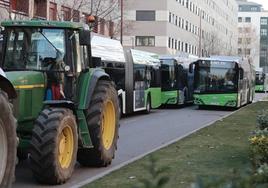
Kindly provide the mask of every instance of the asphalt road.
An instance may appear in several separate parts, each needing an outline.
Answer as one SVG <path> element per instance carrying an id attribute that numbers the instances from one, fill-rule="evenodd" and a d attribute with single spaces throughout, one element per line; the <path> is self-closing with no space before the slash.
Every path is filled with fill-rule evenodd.
<path id="1" fill-rule="evenodd" d="M 58 188 L 73 187 L 79 187 L 91 181 L 125 165 L 149 153 L 184 137 L 199 129 L 204 127 L 215 121 L 224 117 L 233 112 L 220 109 L 216 109 L 198 110 L 196 106 L 191 106 L 178 109 L 161 109 L 152 111 L 149 115 L 138 114 L 124 118 L 121 121 L 120 136 L 117 153 L 112 165 L 106 168 L 84 168 L 77 165 L 74 173 L 71 179 L 66 184 L 59 186 L 53 186 Z M 19 164 L 16 169 L 16 181 L 12 187 L 19 188 L 42 187 L 54 187 L 52 186 L 42 186 L 35 182 L 30 171 L 28 161 Z M 262 99 L 267 94 L 256 94 L 256 98 L 255 101 Z"/>

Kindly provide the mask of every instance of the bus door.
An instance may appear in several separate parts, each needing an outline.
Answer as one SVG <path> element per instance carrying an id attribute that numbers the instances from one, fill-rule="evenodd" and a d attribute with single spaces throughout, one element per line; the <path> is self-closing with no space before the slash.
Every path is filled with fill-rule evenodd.
<path id="1" fill-rule="evenodd" d="M 146 78 L 148 74 L 147 73 L 147 69 L 146 65 L 140 65 L 134 64 L 134 82 L 133 101 L 134 104 L 133 107 L 134 112 L 137 111 L 145 110 L 146 108 L 146 101 L 145 90 L 149 89 L 148 88 L 149 83 L 147 79 Z"/>
<path id="2" fill-rule="evenodd" d="M 242 105 L 246 103 L 247 101 L 247 91 L 248 85 L 247 81 L 248 83 L 247 76 L 246 76 L 244 71 L 241 67 L 239 70 L 239 90 L 240 100 L 240 104 L 237 105 Z"/>

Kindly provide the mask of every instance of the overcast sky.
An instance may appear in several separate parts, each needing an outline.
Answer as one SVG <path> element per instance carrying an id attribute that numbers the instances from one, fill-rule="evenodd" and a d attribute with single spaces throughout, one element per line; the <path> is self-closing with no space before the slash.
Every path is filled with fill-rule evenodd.
<path id="1" fill-rule="evenodd" d="M 268 10 L 268 0 L 247 0 L 250 1 L 255 2 L 263 5 L 264 9 L 267 10 Z"/>

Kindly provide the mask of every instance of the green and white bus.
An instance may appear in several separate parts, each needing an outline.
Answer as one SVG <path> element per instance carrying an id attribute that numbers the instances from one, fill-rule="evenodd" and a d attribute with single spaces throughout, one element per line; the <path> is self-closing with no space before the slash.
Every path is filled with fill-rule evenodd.
<path id="1" fill-rule="evenodd" d="M 160 56 L 161 68 L 160 67 L 161 73 L 161 89 L 162 93 L 161 97 L 163 106 L 164 105 L 179 105 L 193 102 L 193 92 L 194 74 L 189 72 L 189 64 L 198 58 L 193 56 L 191 57 L 187 56 Z"/>
<path id="2" fill-rule="evenodd" d="M 266 92 L 268 89 L 268 74 L 265 74 L 262 69 L 261 67 L 260 69 L 256 69 L 256 75 L 255 90 L 257 92 Z"/>
<path id="3" fill-rule="evenodd" d="M 160 76 L 160 62 L 156 54 L 132 49 L 124 51 L 119 41 L 106 38 L 98 36 L 93 36 L 91 46 L 92 44 L 92 55 L 96 58 L 95 62 L 100 62 L 95 66 L 104 68 L 107 74 L 109 74 L 113 81 L 115 82 L 118 93 L 119 100 L 122 114 L 129 114 L 134 112 L 143 111 L 149 113 L 151 109 L 157 108 L 161 106 L 161 89 L 160 85 L 161 81 Z"/>
<path id="4" fill-rule="evenodd" d="M 203 106 L 207 105 L 214 106 L 218 106 L 233 107 L 238 108 L 244 105 L 252 102 L 254 97 L 255 91 L 255 72 L 254 68 L 250 62 L 246 59 L 242 59 L 238 57 L 218 56 L 208 58 L 202 58 L 191 64 L 190 68 L 194 73 L 194 102 L 196 105 Z"/>

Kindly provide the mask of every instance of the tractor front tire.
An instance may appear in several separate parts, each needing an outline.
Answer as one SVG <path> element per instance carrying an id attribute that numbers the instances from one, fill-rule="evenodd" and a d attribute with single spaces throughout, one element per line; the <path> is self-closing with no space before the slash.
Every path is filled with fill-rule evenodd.
<path id="1" fill-rule="evenodd" d="M 44 184 L 49 184 L 53 185 L 65 183 L 71 176 L 73 172 L 76 161 L 77 152 L 78 146 L 78 137 L 76 119 L 71 110 L 64 108 L 47 108 L 42 111 L 36 121 L 32 134 L 31 147 L 30 152 L 30 156 L 31 168 L 34 176 L 37 181 Z"/>
<path id="2" fill-rule="evenodd" d="M 0 187 L 11 187 L 12 181 L 14 180 L 14 176 L 16 161 L 17 142 L 16 131 L 16 121 L 13 115 L 11 104 L 9 103 L 7 94 L 0 90 L 0 106 L 1 110 L 0 117 Z"/>
<path id="3" fill-rule="evenodd" d="M 86 116 L 89 130 L 92 142 L 94 147 L 89 149 L 85 148 L 79 149 L 78 154 L 78 161 L 81 165 L 86 166 L 104 167 L 109 165 L 114 157 L 117 146 L 118 135 L 119 121 L 119 105 L 117 93 L 115 89 L 114 85 L 111 81 L 102 80 L 98 81 L 98 82 L 92 97 L 89 108 L 86 112 Z"/>

